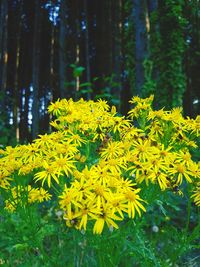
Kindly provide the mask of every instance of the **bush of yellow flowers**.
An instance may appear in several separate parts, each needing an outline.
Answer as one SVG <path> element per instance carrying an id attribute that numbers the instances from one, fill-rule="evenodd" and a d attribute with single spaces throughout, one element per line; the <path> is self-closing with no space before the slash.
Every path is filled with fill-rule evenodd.
<path id="1" fill-rule="evenodd" d="M 63 99 L 50 104 L 48 111 L 54 118 L 50 125 L 55 129 L 49 134 L 40 135 L 31 144 L 19 145 L 13 148 L 9 146 L 0 151 L 0 186 L 6 210 L 14 214 L 20 208 L 25 208 L 30 205 L 48 202 L 56 204 L 65 222 L 67 227 L 74 227 L 79 230 L 86 231 L 91 228 L 94 234 L 101 234 L 106 226 L 110 229 L 119 228 L 122 221 L 142 216 L 149 204 L 147 199 L 142 196 L 142 191 L 147 190 L 153 185 L 158 185 L 161 194 L 165 191 L 175 192 L 181 196 L 183 193 L 181 187 L 190 184 L 190 195 L 195 204 L 200 206 L 200 163 L 194 159 L 191 151 L 198 150 L 198 139 L 200 135 L 200 115 L 195 118 L 183 117 L 181 108 L 174 108 L 169 111 L 163 109 L 153 110 L 152 106 L 153 96 L 143 99 L 136 96 L 129 101 L 133 106 L 126 117 L 118 114 L 114 106 L 110 107 L 105 100 L 91 101 L 86 101 L 82 99 L 78 101 Z"/>

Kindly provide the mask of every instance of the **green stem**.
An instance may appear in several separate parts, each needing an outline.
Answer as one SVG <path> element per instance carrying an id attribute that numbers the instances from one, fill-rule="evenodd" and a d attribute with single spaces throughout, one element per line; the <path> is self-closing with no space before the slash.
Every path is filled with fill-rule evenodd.
<path id="1" fill-rule="evenodd" d="M 90 157 L 90 141 L 88 141 L 86 145 L 86 159 L 88 163 L 90 161 L 88 160 Z"/>
<path id="2" fill-rule="evenodd" d="M 190 221 L 191 211 L 191 202 L 190 197 L 187 204 L 187 218 L 185 230 L 185 234 L 187 234 L 189 230 Z"/>
<path id="3" fill-rule="evenodd" d="M 51 183 L 51 187 L 53 188 L 57 195 L 58 197 L 60 194 L 60 193 L 57 188 L 52 184 L 54 183 Z"/>

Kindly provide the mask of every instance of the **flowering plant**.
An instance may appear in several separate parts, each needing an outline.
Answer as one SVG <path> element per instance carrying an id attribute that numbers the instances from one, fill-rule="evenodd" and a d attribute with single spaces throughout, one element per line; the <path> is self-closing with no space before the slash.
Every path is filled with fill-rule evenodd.
<path id="1" fill-rule="evenodd" d="M 148 205 L 148 199 L 142 196 L 142 192 L 154 185 L 158 187 L 161 193 L 167 190 L 182 195 L 182 185 L 186 183 L 190 184 L 192 189 L 190 193 L 196 205 L 200 205 L 200 163 L 194 160 L 191 151 L 198 148 L 198 140 L 200 133 L 200 115 L 195 119 L 182 117 L 182 108 L 175 108 L 169 111 L 152 109 L 153 95 L 145 99 L 134 97 L 129 102 L 135 106 L 128 112 L 128 117 L 119 116 L 114 106 L 110 107 L 105 100 L 91 101 L 85 101 L 81 99 L 75 103 L 72 99 L 58 100 L 50 105 L 48 110 L 55 118 L 50 124 L 56 129 L 52 133 L 41 135 L 30 144 L 7 147 L 1 151 L 0 164 L 0 186 L 5 202 L 5 209 L 11 212 L 16 212 L 19 207 L 25 208 L 30 205 L 47 201 L 58 204 L 67 226 L 86 231 L 91 226 L 95 234 L 101 234 L 105 226 L 111 229 L 119 227 L 121 221 L 129 218 L 133 219 L 136 215 L 140 217 Z"/>

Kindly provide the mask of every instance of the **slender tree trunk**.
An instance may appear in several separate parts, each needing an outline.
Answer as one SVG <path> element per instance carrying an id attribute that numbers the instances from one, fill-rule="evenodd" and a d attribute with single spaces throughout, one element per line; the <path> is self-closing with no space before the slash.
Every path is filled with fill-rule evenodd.
<path id="1" fill-rule="evenodd" d="M 114 23 L 114 34 L 113 50 L 114 52 L 113 61 L 114 79 L 115 85 L 112 91 L 117 101 L 116 104 L 120 110 L 121 87 L 121 32 L 122 28 L 121 23 L 121 0 L 117 0 L 113 3 L 115 4 L 114 9 L 114 15 L 113 19 Z"/>
<path id="2" fill-rule="evenodd" d="M 40 54 L 40 15 L 41 17 L 40 10 L 40 2 L 39 0 L 35 0 L 35 11 L 34 28 L 33 47 L 33 73 L 32 77 L 33 87 L 33 97 L 32 116 L 32 139 L 36 138 L 39 132 L 39 74 Z"/>
<path id="3" fill-rule="evenodd" d="M 85 21 L 86 25 L 85 34 L 85 56 L 86 72 L 86 79 L 87 83 L 90 83 L 91 81 L 90 63 L 90 46 L 89 33 L 89 29 L 88 25 L 89 27 L 88 18 L 88 11 L 87 0 L 84 0 L 84 7 Z M 87 93 L 87 99 L 91 98 L 90 97 L 90 93 Z"/>
<path id="4" fill-rule="evenodd" d="M 80 62 L 80 41 L 79 43 L 80 37 L 80 22 L 79 13 L 80 15 L 79 10 L 80 12 L 79 5 L 79 0 L 76 0 L 75 3 L 75 17 L 76 33 L 76 52 L 75 50 L 76 54 L 76 58 L 75 61 L 77 66 L 79 66 Z M 78 76 L 74 79 L 76 79 L 75 84 L 75 97 L 76 99 L 78 95 L 77 93 L 80 89 L 80 77 Z"/>
<path id="5" fill-rule="evenodd" d="M 54 89 L 55 91 L 54 85 L 55 75 L 54 64 L 55 42 L 55 28 L 53 24 L 51 26 L 51 37 L 50 54 L 50 85 L 51 97 L 51 101 L 55 100 L 54 99 Z"/>
<path id="6" fill-rule="evenodd" d="M 198 101 L 200 98 L 199 85 L 200 87 L 200 79 L 198 74 L 200 66 L 200 55 L 196 52 L 200 50 L 200 20 L 199 15 L 200 5 L 199 1 L 190 1 L 184 0 L 184 16 L 187 20 L 187 25 L 188 23 L 187 29 L 185 35 L 185 39 L 191 41 L 187 44 L 184 58 L 184 62 L 186 78 L 186 89 L 184 93 L 183 102 L 184 115 L 187 116 L 194 117 L 200 113 L 200 102 Z M 194 100 L 197 100 L 194 105 Z"/>
<path id="7" fill-rule="evenodd" d="M 66 19 L 67 9 L 66 0 L 61 0 L 60 5 L 60 19 L 59 38 L 59 81 L 60 97 L 63 98 L 66 96 L 65 88 L 66 76 L 67 63 L 66 62 L 66 32 L 67 26 Z"/>
<path id="8" fill-rule="evenodd" d="M 143 63 L 147 53 L 147 40 L 146 19 L 146 1 L 144 0 L 133 0 L 133 14 L 135 29 L 136 44 L 135 51 L 135 57 L 136 63 L 135 67 L 136 75 L 136 93 L 141 96 L 142 87 L 144 83 L 144 70 Z"/>
<path id="9" fill-rule="evenodd" d="M 96 44 L 95 43 L 96 49 L 96 71 L 95 75 L 99 78 L 96 83 L 97 88 L 96 89 L 97 93 L 103 93 L 103 89 L 105 88 L 105 78 L 106 78 L 112 74 L 113 60 L 112 61 L 113 55 L 112 47 L 113 29 L 113 24 L 110 23 L 110 18 L 112 13 L 111 10 L 111 1 L 96 1 L 96 34 L 95 38 Z"/>
<path id="10" fill-rule="evenodd" d="M 135 52 L 133 48 L 134 46 L 135 48 L 135 39 L 133 23 L 133 11 L 132 2 L 130 2 L 130 4 L 128 8 L 127 7 L 127 2 L 126 0 L 122 0 L 121 16 L 122 30 L 121 36 L 122 40 L 121 44 L 122 62 L 122 87 L 123 89 L 121 93 L 121 113 L 125 115 L 128 111 L 130 107 L 129 101 L 134 91 L 135 87 L 135 60 L 134 56 Z"/>
<path id="11" fill-rule="evenodd" d="M 50 101 L 53 101 L 57 99 L 57 95 L 55 95 L 55 77 L 54 63 L 55 43 L 55 28 L 53 24 L 51 24 L 51 36 L 50 53 L 50 64 L 49 68 L 50 75 L 50 79 L 49 83 L 50 87 Z M 52 129 L 52 128 L 50 124 L 49 125 L 49 133 Z M 49 118 L 50 121 L 52 119 L 52 115 L 50 113 Z"/>
<path id="12" fill-rule="evenodd" d="M 5 17 L 4 12 L 5 14 L 4 7 L 4 1 L 2 1 L 0 5 L 0 80 L 1 82 L 1 77 L 2 61 L 3 56 L 2 52 L 4 51 L 2 51 L 3 45 L 3 40 L 4 24 L 4 15 Z"/>
<path id="13" fill-rule="evenodd" d="M 15 136 L 17 141 L 19 141 L 19 127 L 18 123 L 19 109 L 19 93 L 21 88 L 19 88 L 19 75 L 18 77 L 19 72 L 19 68 L 20 52 L 20 46 L 21 28 L 21 19 L 23 7 L 23 1 L 22 1 L 18 4 L 20 5 L 19 8 L 18 13 L 16 17 L 17 24 L 16 25 L 16 50 L 15 69 L 14 85 L 13 104 L 13 124 L 15 131 Z"/>
<path id="14" fill-rule="evenodd" d="M 2 0 L 1 5 L 1 19 L 0 32 L 1 30 L 0 37 L 0 46 L 1 44 L 0 51 L 0 85 L 1 95 L 0 102 L 2 111 L 5 111 L 4 99 L 2 98 L 4 97 L 7 84 L 7 74 L 8 54 L 7 48 L 8 30 L 8 3 L 6 0 Z"/>
<path id="15" fill-rule="evenodd" d="M 158 5 L 158 0 L 147 0 L 148 4 L 148 6 L 149 14 L 150 14 L 156 10 Z"/>

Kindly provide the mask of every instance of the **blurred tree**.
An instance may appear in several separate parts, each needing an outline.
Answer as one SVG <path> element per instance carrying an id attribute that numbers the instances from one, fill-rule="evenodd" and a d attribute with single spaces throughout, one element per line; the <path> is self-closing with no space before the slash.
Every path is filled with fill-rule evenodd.
<path id="1" fill-rule="evenodd" d="M 130 100 L 131 96 L 135 94 L 135 31 L 134 27 L 133 10 L 133 1 L 131 0 L 122 0 L 121 12 L 122 34 L 121 40 L 122 66 L 122 80 L 121 107 L 121 113 L 126 114 L 129 109 L 129 106 L 128 101 Z"/>
<path id="2" fill-rule="evenodd" d="M 39 85 L 40 65 L 40 41 L 41 21 L 41 13 L 40 0 L 36 0 L 35 3 L 35 12 L 34 25 L 33 46 L 33 62 L 32 81 L 33 95 L 32 116 L 32 139 L 36 138 L 39 132 Z"/>
<path id="3" fill-rule="evenodd" d="M 200 89 L 199 91 L 200 83 L 200 74 L 199 76 L 200 63 L 200 12 L 199 14 L 200 8 L 200 2 L 196 0 L 190 1 L 184 1 L 184 15 L 187 21 L 186 29 L 185 34 L 186 49 L 185 58 L 184 64 L 186 73 L 186 90 L 184 96 L 184 103 L 183 101 L 185 115 L 194 116 L 200 114 Z"/>
<path id="4" fill-rule="evenodd" d="M 122 32 L 122 24 L 121 20 L 122 10 L 122 0 L 118 0 L 113 2 L 113 17 L 112 21 L 113 29 L 113 44 L 112 48 L 113 54 L 113 71 L 114 75 L 113 80 L 114 84 L 112 89 L 111 92 L 116 101 L 112 104 L 115 104 L 118 108 L 120 110 L 122 87 L 121 81 L 122 71 L 122 66 L 121 62 L 122 58 L 121 44 Z"/>
<path id="5" fill-rule="evenodd" d="M 16 21 L 19 23 L 15 24 L 15 38 L 16 42 L 15 49 L 15 61 L 14 66 L 15 64 L 14 73 L 14 79 L 13 98 L 13 127 L 15 131 L 16 140 L 19 141 L 19 129 L 18 120 L 20 112 L 19 107 L 20 97 L 20 91 L 23 89 L 19 87 L 19 72 L 20 54 L 21 50 L 20 46 L 21 42 L 20 43 L 21 37 L 22 20 L 23 4 L 23 0 L 18 2 L 16 7 L 15 10 Z"/>
<path id="6" fill-rule="evenodd" d="M 90 88 L 89 84 L 91 83 L 91 78 L 90 61 L 90 44 L 89 31 L 88 14 L 88 1 L 86 0 L 84 0 L 84 8 L 85 26 L 84 24 L 85 32 L 84 36 L 85 42 L 85 57 L 86 75 L 86 81 L 88 84 L 88 88 Z M 89 89 L 86 96 L 87 100 L 88 99 L 90 98 L 90 94 Z"/>
<path id="7" fill-rule="evenodd" d="M 7 74 L 8 54 L 8 43 L 7 45 L 8 39 L 8 1 L 4 0 L 2 0 L 0 8 L 1 8 L 0 17 L 0 87 L 1 91 L 0 100 L 1 108 L 4 112 L 5 108 L 3 96 L 4 98 L 6 94 L 7 80 Z"/>
<path id="8" fill-rule="evenodd" d="M 67 14 L 67 5 L 66 0 L 61 0 L 60 3 L 60 10 L 59 8 L 60 13 L 59 32 L 59 83 L 60 97 L 63 98 L 67 95 L 65 91 L 66 91 L 65 85 L 66 79 L 66 71 L 67 67 L 66 54 L 67 47 L 66 46 L 66 38 L 67 22 L 66 18 Z"/>
<path id="9" fill-rule="evenodd" d="M 184 32 L 185 24 L 186 22 L 183 16 L 183 2 L 185 1 L 180 0 L 178 1 L 169 0 L 165 1 L 158 1 L 158 28 L 160 37 L 159 42 L 159 46 L 158 53 L 154 56 L 155 62 L 155 67 L 158 71 L 157 82 L 157 86 L 155 94 L 156 96 L 156 100 L 159 104 L 159 106 L 164 106 L 167 108 L 171 108 L 178 105 L 182 105 L 183 95 L 186 87 L 185 82 L 185 75 L 183 65 L 183 59 L 185 47 Z"/>
<path id="10" fill-rule="evenodd" d="M 135 33 L 135 77 L 136 75 L 135 81 L 136 93 L 137 95 L 141 95 L 142 89 L 143 84 L 144 86 L 144 68 L 143 64 L 145 59 L 147 56 L 147 19 L 146 21 L 147 15 L 147 4 L 145 0 L 133 0 L 133 14 Z"/>

